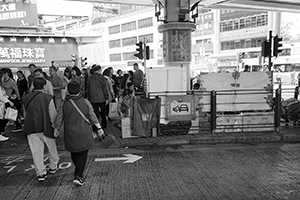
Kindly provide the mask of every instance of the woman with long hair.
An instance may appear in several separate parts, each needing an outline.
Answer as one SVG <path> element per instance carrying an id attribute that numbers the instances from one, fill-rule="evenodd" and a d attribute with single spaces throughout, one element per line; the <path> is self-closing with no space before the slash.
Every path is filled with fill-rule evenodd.
<path id="1" fill-rule="evenodd" d="M 73 66 L 75 67 L 72 67 L 72 76 L 71 81 L 77 81 L 80 85 L 81 91 L 81 95 L 84 96 L 85 96 L 85 81 L 83 76 L 80 70 L 77 66 Z"/>
<path id="2" fill-rule="evenodd" d="M 3 135 L 3 134 L 5 130 L 6 125 L 8 121 L 9 120 L 4 119 L 4 116 L 6 108 L 7 107 L 11 106 L 12 107 L 15 105 L 9 100 L 7 95 L 6 94 L 5 90 L 2 85 L 3 80 L 4 81 L 3 73 L 0 69 L 0 141 L 5 141 L 9 139 L 10 138 Z"/>
<path id="3" fill-rule="evenodd" d="M 109 96 L 108 100 L 108 104 L 106 104 L 106 115 L 108 119 L 108 121 L 112 121 L 111 120 L 109 117 L 109 110 L 110 102 L 112 102 L 113 101 L 115 97 L 114 98 L 114 93 L 112 81 L 112 75 L 111 70 L 107 68 L 103 72 L 103 76 L 106 78 L 107 82 L 107 87 Z"/>

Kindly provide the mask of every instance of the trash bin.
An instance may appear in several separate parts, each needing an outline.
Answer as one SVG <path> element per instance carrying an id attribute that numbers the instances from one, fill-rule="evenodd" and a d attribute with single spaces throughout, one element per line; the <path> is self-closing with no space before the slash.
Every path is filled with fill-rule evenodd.
<path id="1" fill-rule="evenodd" d="M 134 97 L 132 103 L 132 118 L 133 122 L 132 125 L 132 135 L 136 136 L 147 137 L 153 136 L 152 135 L 152 130 L 156 130 L 158 134 L 159 130 L 160 119 L 161 107 L 161 99 L 159 98 L 152 99 L 144 98 Z"/>

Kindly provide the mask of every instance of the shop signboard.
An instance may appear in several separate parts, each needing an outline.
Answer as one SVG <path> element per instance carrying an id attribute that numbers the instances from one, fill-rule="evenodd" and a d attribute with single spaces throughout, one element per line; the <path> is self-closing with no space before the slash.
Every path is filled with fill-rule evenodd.
<path id="1" fill-rule="evenodd" d="M 37 26 L 37 9 L 36 4 L 24 3 L 1 3 L 0 6 L 0 26 L 12 26 L 16 27 L 17 26 Z"/>
<path id="2" fill-rule="evenodd" d="M 194 96 L 192 95 L 177 95 L 175 96 L 167 96 L 166 99 L 166 119 L 169 120 L 182 120 L 182 121 L 195 119 L 195 105 Z"/>
<path id="3" fill-rule="evenodd" d="M 6 37 L 4 41 L 5 42 L 1 42 L 0 51 L 0 62 L 1 66 L 6 67 L 23 67 L 28 66 L 31 62 L 39 66 L 50 66 L 52 61 L 55 60 L 57 61 L 62 60 L 66 61 L 66 60 L 70 59 L 72 54 L 78 53 L 78 47 L 74 38 L 73 42 L 70 38 L 67 43 L 61 43 L 57 42 L 61 39 L 56 39 L 57 43 L 52 44 L 48 43 L 48 38 L 43 38 L 43 43 L 36 42 L 36 38 L 30 38 L 30 42 L 24 43 L 22 38 L 17 38 L 16 42 L 9 42 Z"/>

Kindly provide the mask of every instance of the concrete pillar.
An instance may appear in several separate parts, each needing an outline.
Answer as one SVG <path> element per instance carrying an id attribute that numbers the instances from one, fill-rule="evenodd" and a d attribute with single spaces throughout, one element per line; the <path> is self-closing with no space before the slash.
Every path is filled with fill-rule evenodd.
<path id="1" fill-rule="evenodd" d="M 191 89 L 190 88 L 190 74 L 191 50 L 192 45 L 191 36 L 191 31 L 196 29 L 196 25 L 190 21 L 189 13 L 190 5 L 188 4 L 189 0 L 165 0 L 164 5 L 164 15 L 165 20 L 164 24 L 158 26 L 158 31 L 163 34 L 163 58 L 165 67 L 185 67 L 187 70 L 187 90 Z"/>
<path id="2" fill-rule="evenodd" d="M 214 37 L 213 46 L 214 54 L 219 54 L 221 50 L 220 45 L 221 47 L 220 36 L 220 10 L 215 10 L 214 13 Z"/>
<path id="3" fill-rule="evenodd" d="M 277 34 L 280 38 L 281 33 L 280 35 L 281 29 L 281 12 L 276 12 L 275 15 L 275 26 L 274 24 L 275 28 L 274 26 L 275 34 L 276 36 Z"/>
<path id="4" fill-rule="evenodd" d="M 273 32 L 274 28 L 274 12 L 268 12 L 268 30 L 272 30 Z"/>

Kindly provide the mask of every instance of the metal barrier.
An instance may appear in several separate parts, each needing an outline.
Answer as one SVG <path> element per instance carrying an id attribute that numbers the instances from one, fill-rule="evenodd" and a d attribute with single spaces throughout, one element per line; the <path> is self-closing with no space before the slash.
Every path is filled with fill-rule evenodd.
<path id="1" fill-rule="evenodd" d="M 279 88 L 274 91 L 270 89 L 261 89 L 239 90 L 206 91 L 195 90 L 189 91 L 177 91 L 155 92 L 147 93 L 146 97 L 159 97 L 162 99 L 161 108 L 161 122 L 168 122 L 165 111 L 166 109 L 166 97 L 178 95 L 192 95 L 195 100 L 195 114 L 196 118 L 191 120 L 191 124 L 189 127 L 179 126 L 183 129 L 189 129 L 189 133 L 193 133 L 195 134 L 203 132 L 220 133 L 225 132 L 242 132 L 265 131 L 279 131 L 281 120 L 281 99 L 282 89 Z M 219 102 L 217 99 L 225 95 L 230 96 L 234 95 L 238 96 L 243 95 L 264 95 L 267 97 L 264 101 L 258 102 L 247 101 L 241 102 Z M 253 104 L 253 110 L 248 110 L 229 112 L 219 112 L 218 107 L 228 104 Z M 255 107 L 265 103 L 269 104 L 270 109 L 262 110 L 256 110 Z M 209 107 L 210 110 L 203 111 L 203 106 Z M 167 135 L 177 130 L 169 130 Z M 210 101 L 202 101 L 204 97 Z M 226 120 L 223 123 L 222 120 Z"/>

